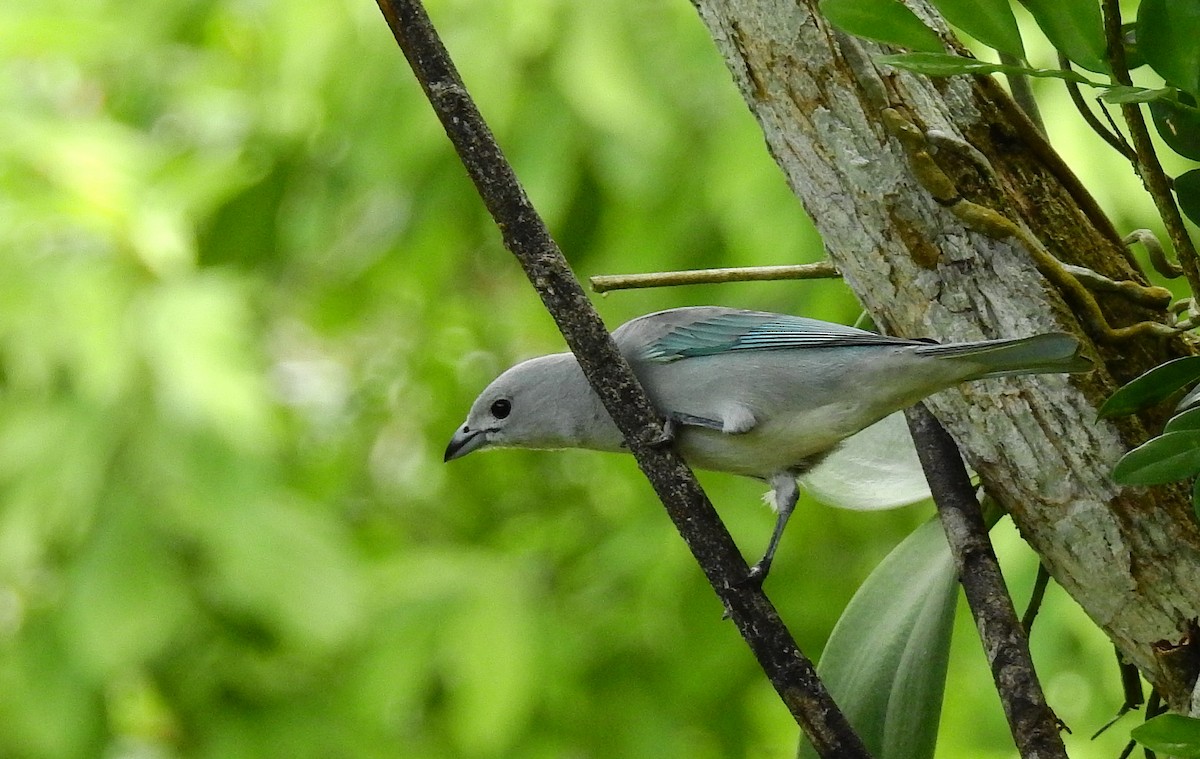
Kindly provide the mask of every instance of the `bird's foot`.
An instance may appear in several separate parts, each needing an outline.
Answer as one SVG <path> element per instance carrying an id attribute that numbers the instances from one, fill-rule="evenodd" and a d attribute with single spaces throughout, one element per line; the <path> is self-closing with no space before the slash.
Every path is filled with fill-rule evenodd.
<path id="1" fill-rule="evenodd" d="M 669 446 L 674 442 L 676 435 L 678 422 L 668 415 L 664 420 L 660 430 L 647 439 L 648 445 L 655 448 L 661 448 Z"/>
<path id="2" fill-rule="evenodd" d="M 760 589 L 768 574 L 771 562 L 764 559 L 751 566 L 746 576 L 738 583 L 738 587 L 745 589 Z"/>
<path id="3" fill-rule="evenodd" d="M 761 591 L 761 587 L 766 578 L 769 567 L 769 563 L 765 565 L 761 562 L 752 566 L 745 577 L 735 583 L 734 587 L 742 591 Z M 722 621 L 729 620 L 732 615 L 732 610 L 728 602 L 725 602 L 723 612 L 721 617 Z"/>

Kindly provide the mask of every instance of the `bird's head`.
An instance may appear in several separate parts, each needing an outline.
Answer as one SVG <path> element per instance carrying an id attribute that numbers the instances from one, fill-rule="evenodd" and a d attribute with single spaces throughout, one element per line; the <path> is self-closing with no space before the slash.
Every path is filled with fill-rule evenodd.
<path id="1" fill-rule="evenodd" d="M 464 423 L 457 429 L 445 451 L 444 461 L 450 461 L 485 447 L 513 447 L 546 449 L 575 447 L 614 450 L 620 446 L 621 437 L 596 396 L 590 389 L 574 357 L 567 352 L 528 360 L 509 369 L 487 386 L 476 399 Z"/>

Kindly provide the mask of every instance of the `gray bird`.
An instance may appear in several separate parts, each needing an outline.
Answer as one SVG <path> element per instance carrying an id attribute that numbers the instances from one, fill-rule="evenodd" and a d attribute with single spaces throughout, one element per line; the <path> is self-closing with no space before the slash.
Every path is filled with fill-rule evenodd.
<path id="1" fill-rule="evenodd" d="M 748 579 L 760 583 L 766 576 L 799 493 L 797 478 L 816 466 L 847 437 L 937 391 L 971 380 L 1040 373 L 1086 372 L 1093 368 L 1074 337 L 1063 333 L 945 345 L 888 336 L 808 318 L 719 307 L 690 307 L 662 311 L 633 319 L 617 329 L 612 337 L 663 418 L 677 450 L 692 467 L 753 477 L 768 482 L 777 519 L 765 554 L 753 567 Z M 570 352 L 529 359 L 507 370 L 482 391 L 445 451 L 445 462 L 485 447 L 512 447 L 542 449 L 579 448 L 606 451 L 624 450 L 623 438 Z"/>

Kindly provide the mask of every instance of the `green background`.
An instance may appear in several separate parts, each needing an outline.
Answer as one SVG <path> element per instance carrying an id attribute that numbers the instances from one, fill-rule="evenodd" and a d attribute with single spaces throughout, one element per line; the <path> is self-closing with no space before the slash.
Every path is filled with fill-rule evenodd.
<path id="1" fill-rule="evenodd" d="M 630 459 L 594 453 L 494 452 L 443 465 L 441 451 L 479 389 L 512 361 L 562 348 L 552 324 L 492 227 L 377 10 L 371 2 L 44 1 L 0 4 L 0 490 L 0 757 L 789 757 L 798 735 Z M 681 0 L 482 0 L 432 3 L 430 10 L 475 97 L 579 275 L 820 260 L 822 245 L 783 180 L 693 9 Z M 803 648 L 814 658 L 859 581 L 931 508 L 855 514 L 802 502 L 767 587 Z M 1052 588 L 1032 643 L 1051 703 L 1069 726 L 1072 757 L 1115 757 L 1135 717 L 1093 742 L 1087 739 L 1122 703 L 1111 647 L 1059 588 Z M 610 326 L 659 308 L 713 302 L 852 322 L 859 310 L 840 282 L 747 284 L 619 293 L 594 300 Z M 959 610 L 939 757 L 1015 756 L 969 617 Z M 1061 97 L 1046 110 L 1056 141 L 1123 228 L 1150 223 L 1152 208 L 1122 164 L 1081 128 Z M 746 553 L 758 554 L 772 524 L 758 483 L 715 474 L 701 477 Z M 1018 605 L 1028 596 L 1037 560 L 1005 522 L 995 535 Z"/>

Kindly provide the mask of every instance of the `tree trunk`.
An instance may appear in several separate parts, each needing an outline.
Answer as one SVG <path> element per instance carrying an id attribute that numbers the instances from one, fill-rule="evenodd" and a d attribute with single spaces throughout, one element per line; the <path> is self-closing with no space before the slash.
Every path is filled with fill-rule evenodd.
<path id="1" fill-rule="evenodd" d="M 1146 439 L 1146 427 L 1160 429 L 1162 418 L 1096 421 L 1098 407 L 1117 386 L 1188 347 L 1181 341 L 1135 340 L 1109 346 L 1092 344 L 1071 309 L 1035 267 L 1029 252 L 1014 238 L 994 239 L 967 226 L 914 179 L 910 157 L 886 128 L 881 110 L 899 105 L 924 131 L 937 130 L 970 144 L 979 152 L 937 154 L 961 195 L 1026 226 L 1061 261 L 1088 267 L 1112 278 L 1140 280 L 1109 221 L 994 80 L 967 77 L 933 80 L 875 65 L 870 57 L 882 49 L 835 32 L 817 12 L 814 0 L 694 0 L 737 83 L 763 130 L 768 146 L 823 236 L 829 256 L 882 329 L 896 335 L 962 340 L 1025 335 L 1052 330 L 1070 331 L 1086 341 L 1101 367 L 1091 375 L 1049 376 L 977 383 L 932 397 L 928 405 L 955 437 L 972 466 L 1053 575 L 1175 709 L 1186 708 L 1196 676 L 1196 657 L 1177 649 L 1200 612 L 1200 537 L 1184 487 L 1121 489 L 1109 477 L 1114 464 L 1125 451 Z M 1156 317 L 1119 299 L 1100 297 L 1100 305 L 1114 327 Z M 915 8 L 938 29 L 946 27 L 925 8 Z"/>

